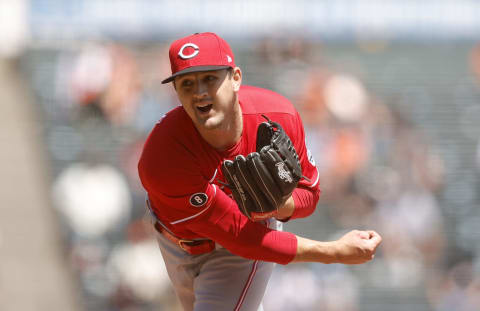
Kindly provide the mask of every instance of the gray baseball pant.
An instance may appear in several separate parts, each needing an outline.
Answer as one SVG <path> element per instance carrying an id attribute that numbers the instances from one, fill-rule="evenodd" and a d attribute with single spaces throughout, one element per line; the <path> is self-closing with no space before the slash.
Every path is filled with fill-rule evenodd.
<path id="1" fill-rule="evenodd" d="M 175 291 L 185 311 L 264 311 L 261 303 L 274 267 L 274 263 L 246 259 L 231 253 L 226 249 L 217 244 L 216 249 L 210 253 L 198 255 L 190 255 L 160 234 L 157 233 L 157 240 L 170 278 Z M 270 226 L 281 230 L 281 223 L 271 219 Z"/>

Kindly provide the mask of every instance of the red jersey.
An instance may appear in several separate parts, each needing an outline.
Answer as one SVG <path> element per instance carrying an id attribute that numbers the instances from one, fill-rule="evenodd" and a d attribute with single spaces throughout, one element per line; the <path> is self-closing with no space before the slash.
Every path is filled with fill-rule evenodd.
<path id="1" fill-rule="evenodd" d="M 280 123 L 292 141 L 299 156 L 303 174 L 308 179 L 302 179 L 292 195 L 295 203 L 295 210 L 291 218 L 306 217 L 314 211 L 320 194 L 318 173 L 313 159 L 306 148 L 304 130 L 298 113 L 287 99 L 271 91 L 249 86 L 242 86 L 239 92 L 239 100 L 243 117 L 243 131 L 240 141 L 228 150 L 218 151 L 208 144 L 197 131 L 192 121 L 181 106 L 170 111 L 155 125 L 146 142 L 138 166 L 140 179 L 148 194 L 152 209 L 156 217 L 176 235 L 184 239 L 205 238 L 212 239 L 232 252 L 243 257 L 286 264 L 292 260 L 296 254 L 297 242 L 296 238 L 292 233 L 273 230 L 268 228 L 261 223 L 252 222 L 240 212 L 228 189 L 221 185 L 225 182 L 220 167 L 225 158 L 232 160 L 238 154 L 247 155 L 256 150 L 256 133 L 258 125 L 265 120 L 262 113 L 273 121 Z"/>

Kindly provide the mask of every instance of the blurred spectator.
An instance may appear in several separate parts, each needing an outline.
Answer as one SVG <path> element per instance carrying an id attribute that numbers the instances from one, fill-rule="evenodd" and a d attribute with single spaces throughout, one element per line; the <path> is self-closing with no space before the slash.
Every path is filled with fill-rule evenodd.
<path id="1" fill-rule="evenodd" d="M 324 191 L 323 200 L 337 199 L 341 197 L 346 188 L 350 187 L 354 176 L 365 167 L 369 154 L 367 133 L 364 128 L 364 124 L 368 107 L 368 96 L 361 82 L 353 76 L 344 74 L 335 74 L 323 69 L 314 69 L 303 87 L 303 92 L 298 97 L 298 104 L 300 112 L 305 121 L 307 143 L 315 157 L 317 161 Z"/>
<path id="2" fill-rule="evenodd" d="M 107 272 L 105 268 L 105 263 L 108 257 L 109 252 L 111 248 L 111 242 L 104 237 L 98 237 L 94 239 L 87 239 L 75 236 L 71 240 L 68 249 L 69 262 L 72 269 L 78 279 L 81 290 L 81 294 L 84 298 L 83 300 L 85 309 L 90 310 L 106 310 L 108 307 L 108 298 L 115 292 L 115 280 Z"/>
<path id="3" fill-rule="evenodd" d="M 361 119 L 365 117 L 369 98 L 367 93 L 361 81 L 352 75 L 342 74 L 334 74 L 327 79 L 323 92 L 324 90 L 325 103 L 332 116 L 341 122 L 345 123 L 356 122 L 361 122 Z"/>
<path id="4" fill-rule="evenodd" d="M 435 199 L 429 192 L 417 190 L 412 190 L 402 193 L 399 198 L 394 201 L 381 202 L 378 208 L 376 220 L 378 224 L 378 230 L 384 234 L 385 246 L 381 252 L 385 258 L 389 273 L 390 286 L 397 287 L 407 287 L 419 286 L 429 277 L 427 267 L 437 267 L 444 253 L 445 238 L 443 228 L 443 223 L 439 209 Z"/>
<path id="5" fill-rule="evenodd" d="M 126 47 L 119 45 L 111 45 L 109 49 L 112 61 L 111 81 L 106 89 L 102 99 L 102 108 L 108 118 L 113 124 L 120 125 L 125 125 L 130 123 L 135 115 L 138 107 L 141 88 L 141 83 L 139 73 L 139 69 L 135 59 L 130 51 Z"/>
<path id="6" fill-rule="evenodd" d="M 73 65 L 72 80 L 72 85 L 74 101 L 82 105 L 86 105 L 95 104 L 108 86 L 112 78 L 113 65 L 113 61 L 107 47 L 98 44 L 92 45 L 94 44 L 85 46 L 78 56 Z"/>
<path id="7" fill-rule="evenodd" d="M 301 36 L 296 34 L 278 39 L 279 42 L 277 46 L 281 55 L 281 61 L 273 67 L 276 71 L 273 76 L 274 88 L 281 94 L 289 99 L 293 100 L 298 93 L 298 85 L 301 85 L 306 78 L 310 65 L 310 60 L 308 56 L 309 46 L 308 42 Z M 291 82 L 295 80 L 295 84 Z"/>
<path id="8" fill-rule="evenodd" d="M 430 282 L 429 291 L 429 296 L 435 311 L 445 311 L 449 310 L 464 311 L 472 311 L 480 309 L 480 280 L 478 272 L 474 268 L 474 254 L 457 249 L 453 249 L 449 254 L 450 259 L 447 263 L 447 268 L 444 275 L 439 275 Z"/>
<path id="9" fill-rule="evenodd" d="M 275 271 L 270 283 L 275 285 L 272 294 L 268 293 L 268 288 L 264 300 L 264 306 L 266 310 L 280 310 L 305 311 L 317 309 L 318 304 L 321 299 L 321 289 L 313 271 L 304 267 L 296 266 L 290 269 L 282 269 L 282 267 L 276 266 L 279 271 Z M 301 295 L 299 295 L 299 291 L 301 288 Z"/>
<path id="10" fill-rule="evenodd" d="M 258 58 L 258 63 L 257 67 L 261 67 L 264 72 L 264 76 L 270 77 L 267 79 L 262 79 L 252 84 L 259 84 L 266 88 L 277 91 L 284 96 L 292 100 L 298 94 L 298 87 L 306 77 L 309 69 L 309 64 L 310 60 L 308 52 L 310 51 L 309 42 L 303 37 L 297 33 L 289 35 L 283 34 L 280 36 L 270 36 L 262 38 L 256 46 L 256 55 Z"/>
<path id="11" fill-rule="evenodd" d="M 168 76 L 171 72 L 168 54 L 168 45 L 155 45 L 152 47 L 142 47 L 137 57 L 138 62 L 141 69 L 142 79 L 142 92 L 136 117 L 133 126 L 141 133 L 146 135 L 160 118 L 167 112 L 179 104 L 175 91 L 171 87 L 161 84 L 163 77 Z"/>
<path id="12" fill-rule="evenodd" d="M 120 152 L 120 157 L 119 165 L 122 170 L 126 176 L 129 184 L 129 187 L 133 194 L 142 198 L 143 203 L 145 199 L 145 192 L 142 186 L 138 177 L 138 163 L 143 147 L 146 136 L 140 136 L 140 137 L 130 142 L 125 144 Z"/>
<path id="13" fill-rule="evenodd" d="M 267 290 L 264 300 L 264 306 L 265 310 L 285 311 L 309 311 L 313 310 L 332 311 L 354 311 L 358 310 L 358 283 L 353 275 L 347 267 L 339 265 L 333 265 L 328 268 L 320 266 L 313 266 L 303 267 L 299 266 L 287 267 L 283 267 L 277 266 L 272 277 L 272 281 Z"/>
<path id="14" fill-rule="evenodd" d="M 303 85 L 300 85 L 300 90 L 295 99 L 296 99 L 295 103 L 301 115 L 305 125 L 307 128 L 314 127 L 323 127 L 328 124 L 327 121 L 327 110 L 324 92 L 325 86 L 332 73 L 321 67 L 320 68 L 316 68 L 306 73 L 307 76 Z"/>
<path id="15" fill-rule="evenodd" d="M 88 45 L 82 50 L 74 64 L 72 76 L 72 83 L 74 100 L 84 108 L 83 113 L 90 111 L 93 115 L 103 117 L 109 122 L 115 125 L 125 125 L 130 123 L 135 115 L 139 100 L 141 89 L 141 85 L 138 66 L 132 54 L 127 48 L 120 45 L 97 45 Z"/>
<path id="16" fill-rule="evenodd" d="M 157 243 L 153 232 L 151 232 L 151 227 L 143 220 L 137 220 L 130 223 L 127 228 L 127 240 L 115 246 L 112 251 L 106 265 L 106 270 L 114 276 L 116 280 L 116 290 L 110 299 L 113 306 L 119 310 L 130 310 L 137 305 L 147 304 L 154 305 L 171 305 L 173 310 L 173 306 L 177 303 L 175 296 L 171 288 L 167 272 L 159 251 Z"/>
<path id="17" fill-rule="evenodd" d="M 74 163 L 63 171 L 57 178 L 53 186 L 53 196 L 55 205 L 75 235 L 82 237 L 93 238 L 101 236 L 112 230 L 117 230 L 128 221 L 130 215 L 131 205 L 131 199 L 129 189 L 124 177 L 117 169 L 108 165 L 102 164 L 93 165 L 89 163 Z"/>
<path id="18" fill-rule="evenodd" d="M 480 43 L 476 43 L 470 52 L 470 65 L 469 63 L 472 73 L 473 73 L 477 83 L 477 87 L 480 87 Z"/>
<path id="19" fill-rule="evenodd" d="M 257 45 L 256 48 L 257 55 L 260 57 L 260 61 L 270 67 L 274 66 L 280 63 L 282 59 L 282 52 L 281 47 L 278 41 L 272 36 L 268 36 L 261 39 Z"/>

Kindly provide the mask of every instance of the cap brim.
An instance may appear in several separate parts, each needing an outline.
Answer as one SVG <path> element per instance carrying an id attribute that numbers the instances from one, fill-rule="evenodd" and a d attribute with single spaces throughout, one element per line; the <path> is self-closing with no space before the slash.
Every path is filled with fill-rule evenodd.
<path id="1" fill-rule="evenodd" d="M 231 66 L 224 65 L 220 66 L 216 65 L 217 66 L 196 66 L 187 68 L 178 72 L 177 72 L 161 82 L 163 84 L 168 83 L 172 81 L 178 76 L 189 73 L 203 71 L 212 71 L 224 69 L 229 68 L 231 68 Z"/>

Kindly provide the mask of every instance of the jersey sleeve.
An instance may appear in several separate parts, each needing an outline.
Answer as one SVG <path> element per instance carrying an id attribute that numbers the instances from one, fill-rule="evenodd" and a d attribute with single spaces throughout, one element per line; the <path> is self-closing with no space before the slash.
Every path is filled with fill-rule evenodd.
<path id="1" fill-rule="evenodd" d="M 294 122 L 295 132 L 291 133 L 291 138 L 300 160 L 302 168 L 302 174 L 307 178 L 302 178 L 292 195 L 295 203 L 295 211 L 289 219 L 303 218 L 310 215 L 314 212 L 320 196 L 319 175 L 313 156 L 306 146 L 305 134 L 302 122 L 298 112 L 296 112 Z"/>

